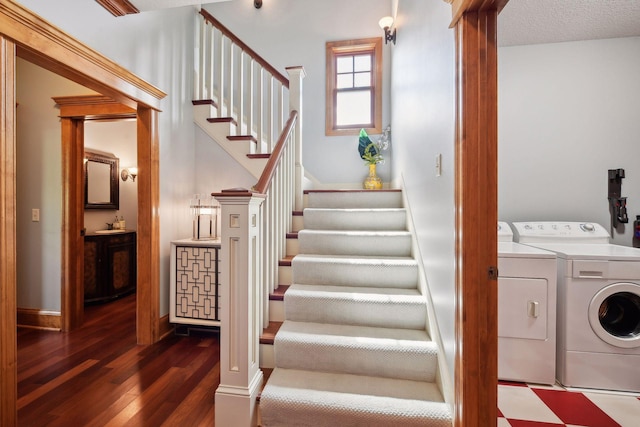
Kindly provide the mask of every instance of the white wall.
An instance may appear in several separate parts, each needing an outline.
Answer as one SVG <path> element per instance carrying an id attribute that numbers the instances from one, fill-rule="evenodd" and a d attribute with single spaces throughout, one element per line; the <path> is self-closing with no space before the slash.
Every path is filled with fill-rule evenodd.
<path id="1" fill-rule="evenodd" d="M 169 263 L 170 241 L 191 235 L 191 224 L 187 208 L 189 199 L 194 192 L 196 178 L 194 170 L 194 125 L 191 105 L 195 9 L 190 7 L 148 12 L 116 18 L 94 1 L 76 0 L 23 0 L 19 2 L 52 23 L 168 94 L 161 104 L 162 111 L 159 115 L 160 153 L 160 248 L 161 252 L 160 291 L 160 315 L 166 315 L 169 310 Z"/>
<path id="2" fill-rule="evenodd" d="M 391 0 L 326 0 L 322 1 L 304 0 L 266 0 L 261 9 L 254 9 L 252 1 L 235 1 L 203 5 L 203 7 L 285 76 L 285 68 L 291 66 L 304 66 L 307 76 L 303 82 L 303 162 L 306 171 L 323 184 L 342 184 L 359 187 L 369 171 L 357 152 L 358 136 L 325 136 L 325 42 L 332 41 L 384 36 L 378 24 L 379 19 L 391 13 Z M 383 94 L 383 126 L 389 123 L 389 72 L 390 46 L 386 44 L 383 48 L 384 69 Z M 378 173 L 386 183 L 390 178 L 390 167 L 388 162 L 378 167 Z"/>
<path id="3" fill-rule="evenodd" d="M 16 178 L 17 226 L 17 307 L 22 308 L 32 308 L 59 311 L 61 292 L 61 264 L 62 188 L 62 164 L 61 129 L 58 110 L 52 97 L 74 95 L 92 94 L 92 91 L 22 60 L 18 59 L 16 63 L 17 76 L 16 93 L 18 106 L 16 110 L 17 136 L 17 174 Z M 31 221 L 32 209 L 40 209 L 40 222 Z"/>
<path id="4" fill-rule="evenodd" d="M 197 153 L 195 165 L 197 172 L 198 180 L 197 178 L 195 193 L 209 195 L 213 192 L 219 192 L 225 189 L 236 188 L 242 188 L 249 189 L 258 182 L 251 174 L 242 167 L 238 166 L 234 158 L 225 151 L 221 146 L 216 143 L 203 131 L 196 127 L 195 136 L 196 151 Z"/>
<path id="5" fill-rule="evenodd" d="M 611 231 L 607 192 L 607 170 L 624 168 L 627 176 L 622 182 L 622 195 L 627 196 L 629 223 L 613 231 L 614 243 L 632 246 L 632 222 L 640 212 L 640 77 L 640 38 L 626 38 L 523 46 L 501 47 L 499 53 L 499 219 L 506 221 L 547 220 L 590 221 L 600 223 Z"/>
<path id="6" fill-rule="evenodd" d="M 84 141 L 85 149 L 112 154 L 119 159 L 118 181 L 119 187 L 119 210 L 95 210 L 91 209 L 85 210 L 84 219 L 84 227 L 88 233 L 107 228 L 106 223 L 113 223 L 116 216 L 124 218 L 127 230 L 137 230 L 137 182 L 132 182 L 130 178 L 124 183 L 120 178 L 120 170 L 137 165 L 137 123 L 135 119 L 125 119 L 123 120 L 97 121 L 86 121 L 84 128 Z"/>
<path id="7" fill-rule="evenodd" d="M 392 69 L 392 137 L 394 178 L 399 184 L 403 183 L 413 216 L 415 229 L 438 321 L 438 326 L 443 342 L 450 378 L 454 378 L 455 332 L 455 276 L 454 265 L 455 255 L 454 190 L 455 56 L 454 31 L 448 28 L 451 18 L 451 6 L 440 0 L 398 0 L 397 32 L 398 42 L 393 48 Z M 435 160 L 437 153 L 442 155 L 442 175 L 438 177 L 435 172 Z"/>

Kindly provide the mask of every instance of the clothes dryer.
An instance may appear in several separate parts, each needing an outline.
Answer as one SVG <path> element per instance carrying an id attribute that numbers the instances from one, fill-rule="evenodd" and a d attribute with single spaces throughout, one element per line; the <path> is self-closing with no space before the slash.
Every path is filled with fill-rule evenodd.
<path id="1" fill-rule="evenodd" d="M 556 379 L 556 279 L 557 269 L 555 253 L 513 242 L 513 232 L 506 222 L 498 222 L 498 379 L 545 384 L 554 384 Z"/>
<path id="2" fill-rule="evenodd" d="M 600 224 L 592 223 L 555 222 L 515 222 L 515 241 L 555 252 L 558 258 L 557 376 L 560 383 L 568 387 L 589 388 L 623 391 L 640 392 L 640 249 L 611 244 L 609 234 Z"/>

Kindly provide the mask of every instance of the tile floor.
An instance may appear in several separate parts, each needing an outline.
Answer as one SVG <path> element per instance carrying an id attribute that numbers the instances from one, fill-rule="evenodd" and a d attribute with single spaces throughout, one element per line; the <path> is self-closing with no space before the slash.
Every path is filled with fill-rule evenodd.
<path id="1" fill-rule="evenodd" d="M 551 386 L 538 385 L 500 381 L 498 387 L 498 427 L 549 427 L 553 426 L 586 427 L 640 427 L 640 394 L 606 392 L 595 390 L 566 390 L 559 385 Z"/>

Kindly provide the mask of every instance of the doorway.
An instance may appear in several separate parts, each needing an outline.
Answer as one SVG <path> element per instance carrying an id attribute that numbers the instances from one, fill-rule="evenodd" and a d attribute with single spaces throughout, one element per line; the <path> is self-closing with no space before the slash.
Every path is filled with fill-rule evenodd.
<path id="1" fill-rule="evenodd" d="M 136 119 L 137 115 L 135 110 L 106 97 L 99 95 L 56 97 L 55 101 L 60 110 L 62 146 L 73 145 L 72 154 L 72 161 L 75 165 L 79 163 L 84 164 L 85 138 L 85 125 L 87 121 L 98 120 L 123 120 Z M 61 305 L 62 329 L 66 331 L 74 329 L 82 325 L 84 312 L 84 280 L 69 281 L 64 274 L 61 295 Z M 82 185 L 80 196 L 75 199 L 75 203 L 65 204 L 64 208 L 71 210 L 66 216 L 79 218 L 81 225 L 80 235 L 84 236 L 85 228 L 84 217 L 85 219 L 84 174 L 79 178 Z M 84 276 L 84 243 L 78 245 L 76 253 L 67 252 L 62 254 L 62 265 L 82 271 Z M 65 168 L 63 172 L 63 182 L 78 184 L 72 180 L 72 168 Z M 66 236 L 69 240 L 72 236 Z M 117 175 L 119 180 L 119 170 Z"/>
<path id="2" fill-rule="evenodd" d="M 139 171 L 137 180 L 138 202 L 138 251 L 137 255 L 138 277 L 137 320 L 136 335 L 139 344 L 151 344 L 161 337 L 159 313 L 160 253 L 159 234 L 159 153 L 158 120 L 160 101 L 166 94 L 41 19 L 30 11 L 11 1 L 0 3 L 0 147 L 0 272 L 1 279 L 0 319 L 3 329 L 0 340 L 0 425 L 17 425 L 16 396 L 17 375 L 16 363 L 16 198 L 15 163 L 16 133 L 15 124 L 16 104 L 15 85 L 17 56 L 104 95 L 136 111 L 137 160 Z M 61 274 L 64 279 L 62 286 L 68 289 L 70 283 L 83 283 L 83 269 L 70 261 L 83 244 L 82 219 L 76 208 L 83 195 L 82 182 L 82 149 L 79 125 L 69 120 L 62 125 L 72 138 L 62 144 L 63 194 L 62 242 L 61 249 L 64 261 Z M 68 313 L 68 327 L 74 327 L 73 320 L 81 318 L 74 308 L 61 306 L 61 311 Z"/>

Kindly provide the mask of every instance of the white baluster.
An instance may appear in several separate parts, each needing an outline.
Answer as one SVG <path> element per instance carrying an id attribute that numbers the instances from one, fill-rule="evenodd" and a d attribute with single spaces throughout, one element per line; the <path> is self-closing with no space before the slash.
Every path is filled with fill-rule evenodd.
<path id="1" fill-rule="evenodd" d="M 246 135 L 250 135 L 250 131 L 245 121 L 245 102 L 244 95 L 245 89 L 244 62 L 244 53 L 241 49 L 238 55 L 238 68 L 237 72 L 238 86 L 238 101 L 237 99 L 238 105 L 237 109 L 238 111 L 238 126 L 240 130 L 245 129 L 247 130 L 242 132 Z"/>
<path id="2" fill-rule="evenodd" d="M 272 152 L 274 148 L 273 135 L 273 118 L 274 114 L 273 95 L 273 84 L 274 78 L 270 73 L 267 78 L 267 110 L 266 114 L 267 118 L 267 142 L 268 152 Z"/>
<path id="3" fill-rule="evenodd" d="M 223 113 L 224 103 L 224 90 L 225 74 L 224 70 L 225 64 L 225 56 L 224 52 L 225 38 L 223 34 L 220 34 L 218 41 L 218 48 L 215 53 L 217 60 L 218 83 L 217 88 L 217 117 L 222 117 Z"/>
<path id="4" fill-rule="evenodd" d="M 264 68 L 261 66 L 259 66 L 258 74 L 257 103 L 257 134 L 258 146 L 259 148 L 257 152 L 260 153 L 264 153 L 265 149 L 263 144 L 264 140 L 264 133 L 263 129 L 264 123 Z"/>
<path id="5" fill-rule="evenodd" d="M 227 116 L 234 117 L 235 104 L 234 99 L 236 93 L 235 80 L 235 75 L 234 71 L 235 63 L 234 61 L 235 57 L 235 44 L 231 41 L 229 42 L 228 63 L 228 98 L 227 103 L 228 109 Z M 237 128 L 241 131 L 240 127 Z"/>
<path id="6" fill-rule="evenodd" d="M 253 134 L 254 124 L 254 100 L 255 94 L 254 90 L 255 70 L 255 61 L 249 57 L 248 87 L 248 92 L 247 99 L 248 103 L 247 108 L 247 120 L 248 134 Z M 258 140 L 257 154 L 261 152 L 259 138 Z"/>
<path id="7" fill-rule="evenodd" d="M 303 210 L 303 184 L 304 170 L 302 160 L 302 133 L 303 113 L 302 102 L 303 86 L 302 82 L 306 74 L 303 67 L 288 67 L 287 71 L 289 75 L 289 107 L 290 111 L 297 110 L 298 116 L 295 127 L 295 166 L 296 170 L 295 177 L 295 210 Z"/>
<path id="8" fill-rule="evenodd" d="M 206 46 L 206 51 L 203 60 L 203 69 L 204 85 L 206 92 L 202 94 L 212 101 L 214 98 L 214 71 L 215 67 L 214 52 L 214 42 L 216 29 L 210 25 L 206 25 L 206 34 L 204 34 L 204 46 Z"/>

